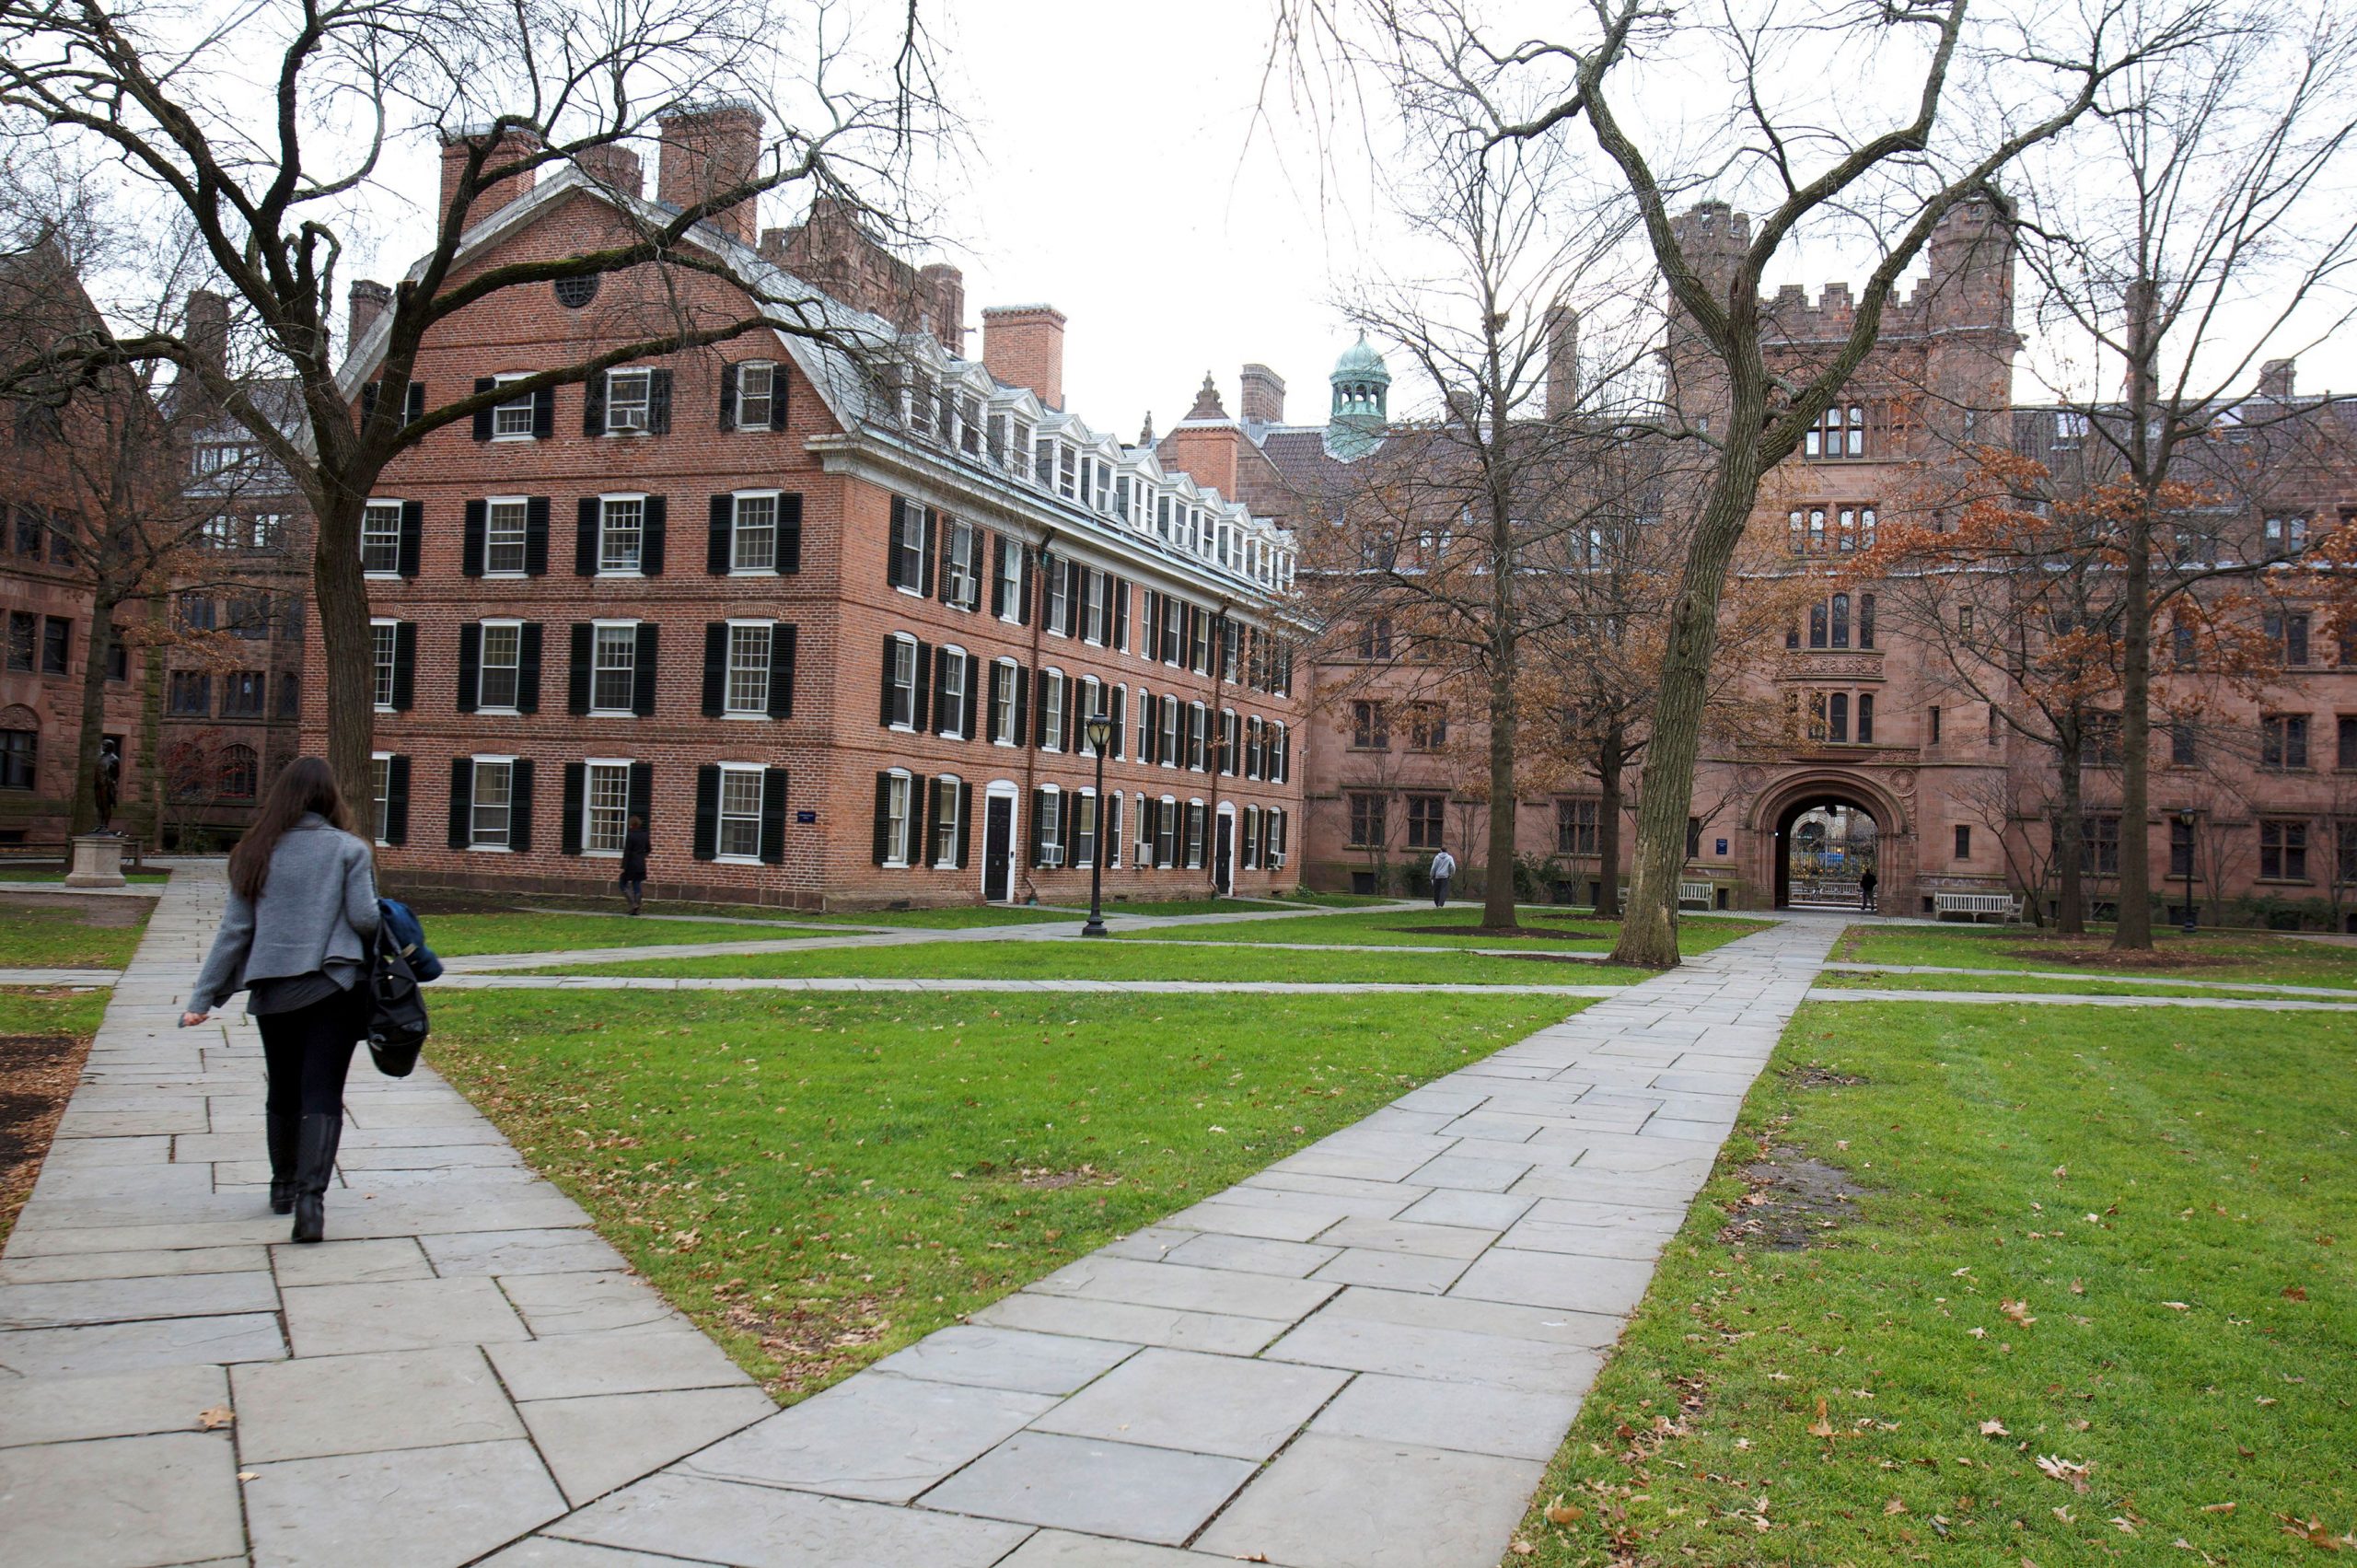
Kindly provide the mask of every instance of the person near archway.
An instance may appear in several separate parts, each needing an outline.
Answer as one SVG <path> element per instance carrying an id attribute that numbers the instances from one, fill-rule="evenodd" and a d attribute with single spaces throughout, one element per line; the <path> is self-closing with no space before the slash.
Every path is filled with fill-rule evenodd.
<path id="1" fill-rule="evenodd" d="M 1878 877 L 1875 870 L 1868 868 L 1863 874 L 1860 880 L 1861 908 L 1863 912 L 1878 912 L 1876 894 L 1878 884 Z"/>

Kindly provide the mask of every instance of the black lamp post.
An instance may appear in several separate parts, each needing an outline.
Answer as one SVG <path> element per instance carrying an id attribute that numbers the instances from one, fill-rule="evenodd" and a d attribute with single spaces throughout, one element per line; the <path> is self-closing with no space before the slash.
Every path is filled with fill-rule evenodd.
<path id="1" fill-rule="evenodd" d="M 1095 756 L 1095 792 L 1091 866 L 1091 911 L 1081 934 L 1087 936 L 1108 935 L 1101 915 L 1101 874 L 1106 856 L 1104 796 L 1104 757 L 1111 737 L 1111 720 L 1108 714 L 1097 714 L 1086 718 L 1084 726 L 1086 737 Z"/>
<path id="2" fill-rule="evenodd" d="M 2198 931 L 2197 912 L 2193 901 L 2194 826 L 2197 819 L 2195 808 L 2188 807 L 2178 809 L 2177 819 L 2185 830 L 2186 857 L 2183 877 L 2185 900 L 2181 933 L 2187 935 L 2195 935 Z"/>

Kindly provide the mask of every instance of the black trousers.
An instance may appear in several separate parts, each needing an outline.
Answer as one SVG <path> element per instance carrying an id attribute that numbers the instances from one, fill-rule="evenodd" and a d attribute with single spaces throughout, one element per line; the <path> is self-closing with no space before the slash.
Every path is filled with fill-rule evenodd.
<path id="1" fill-rule="evenodd" d="M 353 988 L 289 1013 L 260 1015 L 256 1021 L 262 1039 L 267 1066 L 267 1110 L 281 1116 L 340 1115 L 349 1066 L 357 1042 L 366 1032 L 368 1003 L 365 986 L 357 984 Z"/>

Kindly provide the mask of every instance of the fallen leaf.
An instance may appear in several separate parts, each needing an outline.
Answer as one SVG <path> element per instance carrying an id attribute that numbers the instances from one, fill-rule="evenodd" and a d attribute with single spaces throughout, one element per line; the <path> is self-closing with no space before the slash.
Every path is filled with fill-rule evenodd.
<path id="1" fill-rule="evenodd" d="M 2305 1301 L 2308 1297 L 2305 1288 L 2297 1286 L 2287 1286 L 2281 1292 L 2284 1298 L 2296 1301 Z"/>
<path id="2" fill-rule="evenodd" d="M 2028 1312 L 2026 1301 L 2006 1300 L 2001 1303 L 2001 1310 L 2008 1317 L 2025 1326 L 2036 1323 L 2037 1318 Z"/>
<path id="3" fill-rule="evenodd" d="M 2036 1460 L 2037 1467 L 2051 1480 L 2070 1484 L 2075 1492 L 2084 1493 L 2089 1490 L 2085 1478 L 2091 1468 L 2089 1464 L 2068 1460 L 2058 1456 L 2037 1456 Z"/>
<path id="4" fill-rule="evenodd" d="M 2231 1514 L 2237 1508 L 2237 1503 L 2232 1501 L 2202 1505 L 2200 1511 L 2206 1513 L 2222 1514 Z"/>
<path id="5" fill-rule="evenodd" d="M 1559 1493 L 1543 1511 L 1543 1516 L 1549 1523 L 1560 1526 L 1568 1526 L 1576 1522 L 1584 1516 L 1584 1511 L 1578 1507 L 1565 1504 Z"/>
<path id="6" fill-rule="evenodd" d="M 241 1470 L 237 1473 L 236 1479 L 241 1482 L 247 1482 L 258 1478 L 258 1473 L 250 1470 Z"/>
<path id="7" fill-rule="evenodd" d="M 200 1411 L 197 1418 L 203 1430 L 216 1430 L 230 1425 L 235 1420 L 234 1412 L 227 1407 L 217 1406 Z"/>
<path id="8" fill-rule="evenodd" d="M 2136 1521 L 2122 1516 L 2114 1516 L 2108 1521 L 2123 1533 L 2132 1535 L 2136 1533 L 2135 1527 Z"/>
<path id="9" fill-rule="evenodd" d="M 1986 1338 L 1987 1330 L 1983 1328 L 1976 1326 L 1965 1330 L 1968 1335 L 1976 1339 L 1982 1339 Z"/>
<path id="10" fill-rule="evenodd" d="M 1538 1549 L 1530 1542 L 1517 1539 L 1511 1543 L 1510 1551 L 1514 1556 L 1534 1556 Z"/>
<path id="11" fill-rule="evenodd" d="M 1979 1430 L 1982 1435 L 2003 1436 L 2012 1434 L 2000 1420 L 1991 1419 L 1980 1422 Z"/>
<path id="12" fill-rule="evenodd" d="M 1901 1499 L 1894 1496 L 1884 1504 L 1883 1511 L 1885 1516 L 1894 1516 L 1908 1513 L 1907 1506 Z"/>
<path id="13" fill-rule="evenodd" d="M 1820 1396 L 1817 1400 L 1817 1419 L 1807 1429 L 1812 1435 L 1829 1439 L 1835 1435 L 1835 1430 L 1829 1419 L 1827 1400 Z"/>
<path id="14" fill-rule="evenodd" d="M 2357 1531 L 2351 1531 L 2351 1536 L 2333 1537 L 2328 1534 L 2327 1527 L 2313 1516 L 2304 1523 L 2292 1515 L 2277 1515 L 2284 1532 L 2311 1545 L 2328 1551 L 2340 1551 L 2346 1546 L 2357 1543 L 2351 1537 L 2357 1535 Z"/>
<path id="15" fill-rule="evenodd" d="M 2179 1301 L 2163 1301 L 2160 1305 L 2176 1311 L 2183 1312 L 2191 1310 L 2189 1304 Z"/>
<path id="16" fill-rule="evenodd" d="M 2083 1281 L 2074 1278 L 2071 1283 L 2069 1288 L 2073 1295 L 2084 1295 L 2086 1294 Z"/>

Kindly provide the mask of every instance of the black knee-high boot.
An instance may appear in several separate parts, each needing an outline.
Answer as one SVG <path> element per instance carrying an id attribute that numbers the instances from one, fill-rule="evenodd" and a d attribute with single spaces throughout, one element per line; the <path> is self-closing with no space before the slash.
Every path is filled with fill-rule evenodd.
<path id="1" fill-rule="evenodd" d="M 271 1175 L 269 1200 L 273 1214 L 284 1215 L 293 1211 L 296 1184 L 298 1118 L 287 1113 L 266 1111 L 265 1124 Z"/>
<path id="2" fill-rule="evenodd" d="M 319 1242 L 324 1235 L 324 1195 L 331 1177 L 343 1124 L 341 1112 L 330 1114 L 306 1114 L 300 1122 L 292 1240 L 297 1243 Z"/>

